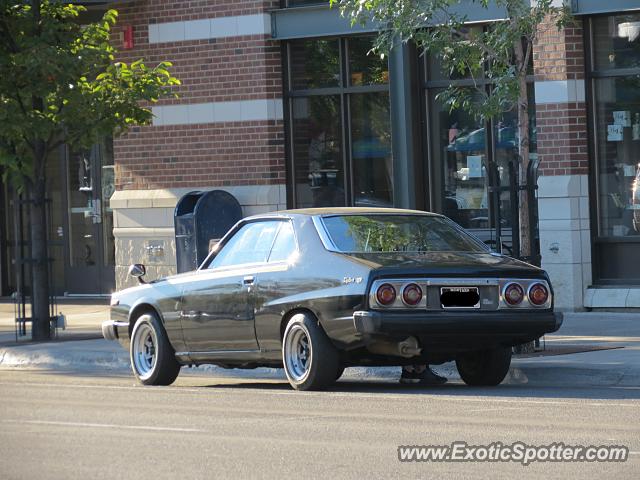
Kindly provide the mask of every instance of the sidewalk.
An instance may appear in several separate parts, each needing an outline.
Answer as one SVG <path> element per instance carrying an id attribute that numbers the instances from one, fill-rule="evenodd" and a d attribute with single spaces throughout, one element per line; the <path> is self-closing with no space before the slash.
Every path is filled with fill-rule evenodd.
<path id="1" fill-rule="evenodd" d="M 58 329 L 58 341 L 65 341 L 85 339 L 102 339 L 101 323 L 109 318 L 109 307 L 107 299 L 102 302 L 79 300 L 65 300 L 58 302 L 58 314 L 64 314 L 66 321 L 66 329 Z M 9 300 L 1 300 L 0 305 L 0 346 L 5 346 L 9 344 L 15 345 L 16 338 L 15 333 L 15 327 L 14 304 Z M 18 337 L 18 343 L 30 342 L 30 325 L 27 323 L 27 337 Z M 30 316 L 30 308 L 27 308 L 27 316 Z"/>
<path id="2" fill-rule="evenodd" d="M 505 382 L 509 384 L 525 384 L 533 386 L 601 386 L 640 387 L 640 314 L 592 313 L 567 313 L 561 331 L 545 337 L 545 351 L 514 357 L 511 370 Z M 13 335 L 13 319 L 7 316 L 7 305 L 0 305 L 0 328 L 3 333 L 9 325 L 12 343 L 0 343 L 0 368 L 37 368 L 54 370 L 107 371 L 126 373 L 130 371 L 128 353 L 117 343 L 101 339 L 100 323 L 108 317 L 108 306 L 91 304 L 70 304 L 61 306 L 60 310 L 68 316 L 68 329 L 60 334 L 60 340 L 47 343 L 15 343 Z M 227 377 L 284 378 L 282 371 L 274 369 L 240 370 L 226 370 L 208 366 L 194 369 Z M 354 379 L 389 380 L 398 376 L 398 368 L 352 368 L 346 370 L 345 379 Z M 455 365 L 448 363 L 434 368 L 454 380 L 459 379 Z"/>

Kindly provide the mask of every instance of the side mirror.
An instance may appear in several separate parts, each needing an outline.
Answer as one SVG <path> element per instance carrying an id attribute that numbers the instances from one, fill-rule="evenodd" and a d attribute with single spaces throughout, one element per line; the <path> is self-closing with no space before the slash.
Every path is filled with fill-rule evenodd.
<path id="1" fill-rule="evenodd" d="M 128 273 L 132 276 L 137 278 L 139 282 L 143 284 L 146 283 L 142 278 L 146 273 L 146 269 L 144 265 L 142 264 L 132 264 L 129 268 Z"/>

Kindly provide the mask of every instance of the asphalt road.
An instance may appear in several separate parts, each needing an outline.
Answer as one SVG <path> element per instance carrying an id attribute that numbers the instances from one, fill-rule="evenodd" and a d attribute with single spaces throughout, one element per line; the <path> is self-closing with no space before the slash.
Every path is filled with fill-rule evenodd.
<path id="1" fill-rule="evenodd" d="M 294 393 L 283 381 L 225 378 L 197 375 L 182 375 L 173 387 L 141 387 L 129 376 L 103 376 L 0 369 L 0 479 L 110 479 L 315 478 L 543 478 L 640 478 L 640 388 L 618 388 L 528 387 L 508 384 L 492 389 L 471 388 L 456 383 L 434 388 L 406 388 L 390 382 L 342 381 L 330 392 Z M 514 463 L 399 463 L 398 445 L 445 445 L 455 441 L 479 444 L 523 442 L 542 445 L 557 442 L 580 445 L 623 444 L 633 452 L 626 463 L 538 463 L 526 466 Z"/>

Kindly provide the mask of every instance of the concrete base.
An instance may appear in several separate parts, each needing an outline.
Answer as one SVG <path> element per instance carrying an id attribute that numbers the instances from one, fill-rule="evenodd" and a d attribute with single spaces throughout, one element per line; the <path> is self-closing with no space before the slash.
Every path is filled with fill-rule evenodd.
<path id="1" fill-rule="evenodd" d="M 596 287 L 591 287 L 586 290 L 584 301 L 585 308 L 598 308 L 613 309 L 624 308 L 628 309 L 632 308 L 635 309 L 640 308 L 640 288 L 626 288 L 616 287 L 612 288 Z"/>
<path id="2" fill-rule="evenodd" d="M 540 237 L 542 260 L 542 266 L 550 275 L 555 293 L 555 304 L 558 310 L 569 311 L 578 311 L 584 308 L 583 298 L 586 290 L 592 281 L 591 250 L 590 238 L 588 177 L 584 175 L 565 175 L 563 176 L 544 176 L 539 178 L 539 203 Z"/>

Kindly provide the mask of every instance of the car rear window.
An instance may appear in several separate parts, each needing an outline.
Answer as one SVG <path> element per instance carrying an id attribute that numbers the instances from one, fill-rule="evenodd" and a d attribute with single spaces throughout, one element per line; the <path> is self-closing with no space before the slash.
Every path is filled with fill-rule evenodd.
<path id="1" fill-rule="evenodd" d="M 327 233 L 333 243 L 339 251 L 355 253 L 380 252 L 485 252 L 488 251 L 481 242 L 467 233 L 451 221 L 444 217 L 420 215 L 396 215 L 368 214 L 366 215 L 340 215 L 324 217 L 323 222 Z"/>

